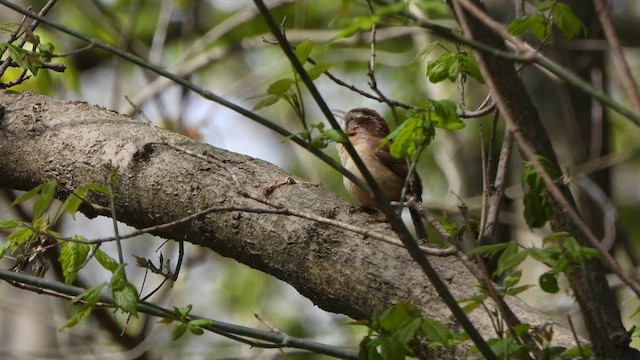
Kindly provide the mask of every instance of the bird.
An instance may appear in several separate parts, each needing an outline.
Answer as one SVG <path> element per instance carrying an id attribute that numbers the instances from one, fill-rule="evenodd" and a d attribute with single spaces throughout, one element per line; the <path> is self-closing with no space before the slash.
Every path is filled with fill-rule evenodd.
<path id="1" fill-rule="evenodd" d="M 384 197 L 389 201 L 400 201 L 412 198 L 418 202 L 422 202 L 422 183 L 418 174 L 414 170 L 411 176 L 405 199 L 401 199 L 403 188 L 409 172 L 409 164 L 407 158 L 397 158 L 391 155 L 388 142 L 383 146 L 379 146 L 380 141 L 390 134 L 389 128 L 383 117 L 377 111 L 367 108 L 355 108 L 344 114 L 344 130 L 350 142 L 377 183 Z M 362 206 L 366 208 L 379 208 L 372 193 L 360 187 L 345 176 L 343 178 L 343 183 L 347 191 Z M 343 144 L 336 142 L 342 166 L 359 178 L 364 178 Z M 415 210 L 410 209 L 412 219 L 416 228 L 416 233 L 419 239 L 426 240 L 426 235 L 421 217 Z"/>

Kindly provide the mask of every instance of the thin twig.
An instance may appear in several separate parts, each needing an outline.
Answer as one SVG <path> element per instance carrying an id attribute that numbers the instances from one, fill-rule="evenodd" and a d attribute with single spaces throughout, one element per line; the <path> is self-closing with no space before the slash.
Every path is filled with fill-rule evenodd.
<path id="1" fill-rule="evenodd" d="M 504 203 L 508 171 L 513 148 L 513 136 L 511 132 L 505 129 L 494 182 L 492 187 L 490 190 L 490 196 L 488 208 L 487 220 L 484 226 L 480 228 L 480 239 L 483 244 L 485 239 L 493 239 L 500 212 Z"/>
<path id="2" fill-rule="evenodd" d="M 215 333 L 256 347 L 277 348 L 287 347 L 300 349 L 344 359 L 357 359 L 357 352 L 316 342 L 275 333 L 228 323 L 212 319 L 212 324 L 201 328 Z M 86 289 L 68 285 L 58 282 L 21 273 L 0 269 L 0 278 L 8 282 L 19 283 L 29 286 L 29 290 L 41 293 L 45 292 L 69 299 L 83 293 Z M 149 303 L 142 302 L 137 304 L 137 310 L 142 313 L 161 318 L 174 318 L 174 311 Z M 114 300 L 108 296 L 101 296 L 98 305 L 114 307 Z M 191 314 L 185 320 L 189 321 L 202 318 Z"/>
<path id="3" fill-rule="evenodd" d="M 620 80 L 627 93 L 627 95 L 632 106 L 636 113 L 640 113 L 640 96 L 638 92 L 638 88 L 628 63 L 625 58 L 617 35 L 613 26 L 608 7 L 603 0 L 593 0 L 595 7 L 595 11 L 598 15 L 605 36 L 615 59 L 616 67 L 620 76 Z"/>

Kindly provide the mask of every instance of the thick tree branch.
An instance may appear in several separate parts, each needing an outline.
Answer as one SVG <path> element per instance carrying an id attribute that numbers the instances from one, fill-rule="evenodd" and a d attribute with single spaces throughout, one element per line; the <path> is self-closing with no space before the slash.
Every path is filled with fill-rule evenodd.
<path id="1" fill-rule="evenodd" d="M 119 181 L 115 188 L 117 219 L 138 228 L 150 227 L 176 220 L 213 206 L 244 207 L 261 207 L 263 203 L 239 194 L 239 187 L 259 198 L 354 225 L 365 225 L 368 216 L 364 214 L 349 214 L 349 204 L 315 184 L 296 179 L 272 186 L 291 176 L 269 163 L 201 144 L 183 136 L 160 130 L 109 111 L 78 102 L 67 102 L 31 93 L 0 92 L 0 101 L 4 114 L 0 121 L 0 187 L 25 190 L 55 178 L 62 186 L 61 196 L 65 196 L 77 186 L 91 182 L 104 184 L 113 170 L 118 169 Z M 200 245 L 270 274 L 288 283 L 323 309 L 348 315 L 356 319 L 371 319 L 392 304 L 403 301 L 416 304 L 426 315 L 451 325 L 450 313 L 405 249 L 332 226 L 293 216 L 232 211 L 210 213 L 188 223 L 179 223 L 174 227 L 160 228 L 154 234 L 170 239 L 182 240 Z M 430 261 L 457 300 L 473 296 L 475 280 L 455 257 L 431 257 Z M 515 299 L 509 299 L 508 303 L 523 321 L 535 325 L 547 323 L 548 319 Z M 494 337 L 490 318 L 477 309 L 469 316 L 484 337 Z M 569 331 L 558 326 L 555 331 L 557 345 L 574 346 Z M 216 165 L 162 144 L 166 142 L 215 159 Z M 387 224 L 368 224 L 368 228 L 392 236 Z M 110 215 L 87 206 L 82 210 L 90 216 Z M 450 358 L 465 358 L 467 353 L 458 352 Z M 90 199 L 104 206 L 108 199 Z"/>

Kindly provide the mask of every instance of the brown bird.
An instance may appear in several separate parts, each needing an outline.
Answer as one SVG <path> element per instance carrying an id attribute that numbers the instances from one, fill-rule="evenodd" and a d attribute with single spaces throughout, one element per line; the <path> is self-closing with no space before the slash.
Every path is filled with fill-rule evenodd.
<path id="1" fill-rule="evenodd" d="M 382 116 L 375 111 L 367 108 L 356 108 L 344 114 L 344 128 L 349 140 L 373 177 L 376 181 L 385 198 L 390 201 L 401 201 L 401 195 L 409 170 L 408 161 L 404 158 L 394 158 L 389 151 L 389 143 L 382 147 L 378 146 L 379 142 L 390 133 L 386 122 Z M 345 176 L 343 182 L 346 189 L 363 207 L 378 207 L 372 193 L 358 186 Z M 359 178 L 363 179 L 362 175 L 342 144 L 338 143 L 337 145 L 342 165 Z M 409 186 L 406 193 L 408 199 L 412 197 L 417 201 L 421 203 L 422 187 L 421 181 L 417 173 L 413 172 Z M 425 239 L 424 227 L 420 215 L 414 211 L 410 211 L 419 239 Z"/>

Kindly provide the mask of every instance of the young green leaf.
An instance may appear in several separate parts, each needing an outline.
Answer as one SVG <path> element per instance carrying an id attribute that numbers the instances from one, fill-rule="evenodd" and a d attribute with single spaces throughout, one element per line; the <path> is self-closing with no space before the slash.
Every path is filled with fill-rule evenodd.
<path id="1" fill-rule="evenodd" d="M 481 73 L 477 63 L 471 53 L 465 51 L 461 51 L 459 55 L 459 60 L 462 64 L 465 72 L 467 74 L 480 83 L 484 85 L 484 79 Z"/>
<path id="2" fill-rule="evenodd" d="M 430 114 L 428 118 L 435 128 L 436 127 L 451 130 L 459 130 L 465 127 L 465 123 L 457 116 L 457 105 L 453 100 L 443 99 L 445 100 L 433 101 L 430 103 L 433 110 Z"/>
<path id="3" fill-rule="evenodd" d="M 531 228 L 541 228 L 553 215 L 552 209 L 548 200 L 544 183 L 541 177 L 535 170 L 532 164 L 527 162 L 524 166 L 522 176 L 523 187 L 525 192 L 523 197 L 524 207 L 524 216 L 527 223 Z M 539 162 L 543 165 L 547 174 L 552 178 L 556 178 L 552 169 L 550 161 L 543 157 L 538 157 Z"/>
<path id="4" fill-rule="evenodd" d="M 518 252 L 516 247 L 511 247 L 502 253 L 498 261 L 497 268 L 494 273 L 497 277 L 501 275 L 507 271 L 512 269 L 520 264 L 525 260 L 529 253 L 526 249 L 519 251 Z"/>
<path id="5" fill-rule="evenodd" d="M 562 3 L 558 2 L 553 6 L 552 11 L 554 22 L 556 26 L 560 29 L 565 37 L 569 39 L 574 37 L 580 34 L 586 35 L 588 31 L 586 27 L 582 22 L 574 13 L 571 9 L 569 5 Z"/>
<path id="6" fill-rule="evenodd" d="M 40 185 L 35 188 L 24 194 L 13 202 L 12 205 L 20 203 L 38 194 L 40 195 L 36 200 L 33 206 L 33 219 L 38 219 L 44 214 L 51 204 L 54 198 L 57 187 L 57 182 L 53 180 Z"/>
<path id="7" fill-rule="evenodd" d="M 313 44 L 309 39 L 305 39 L 296 47 L 295 52 L 296 57 L 301 64 L 305 64 L 313 48 Z"/>
<path id="8" fill-rule="evenodd" d="M 29 228 L 19 228 L 10 233 L 7 237 L 6 240 L 7 243 L 17 244 L 21 244 L 26 242 L 30 240 L 35 235 L 34 231 Z"/>
<path id="9" fill-rule="evenodd" d="M 64 242 L 61 244 L 61 248 L 58 260 L 62 269 L 64 279 L 66 284 L 72 284 L 77 277 L 77 272 L 79 268 L 85 261 L 88 255 L 90 247 L 89 245 L 75 242 Z M 74 240 L 80 240 L 83 238 L 79 236 L 74 236 Z"/>
<path id="10" fill-rule="evenodd" d="M 134 286 L 127 281 L 126 278 L 125 268 L 126 264 L 120 264 L 116 270 L 114 271 L 109 285 L 109 289 L 113 297 L 115 305 L 124 311 L 129 312 L 132 316 L 137 318 L 137 305 L 139 301 L 139 296 L 137 291 Z"/>
<path id="11" fill-rule="evenodd" d="M 511 296 L 516 296 L 521 293 L 533 287 L 535 287 L 535 285 L 524 285 L 522 286 L 514 287 L 510 288 L 505 291 L 505 294 Z"/>
<path id="12" fill-rule="evenodd" d="M 277 95 L 270 95 L 265 97 L 255 105 L 252 109 L 252 111 L 256 111 L 270 106 L 278 102 L 282 97 Z"/>
<path id="13" fill-rule="evenodd" d="M 139 301 L 139 295 L 135 287 L 131 283 L 126 282 L 117 289 L 112 290 L 112 294 L 115 304 L 121 309 L 129 313 L 136 318 L 138 317 L 137 312 L 137 305 Z"/>
<path id="14" fill-rule="evenodd" d="M 457 62 L 457 58 L 455 52 L 447 52 L 427 62 L 426 70 L 426 74 L 430 82 L 437 83 L 447 79 L 454 81 L 457 79 L 457 74 L 451 79 L 452 74 L 449 69 Z"/>
<path id="15" fill-rule="evenodd" d="M 75 313 L 74 316 L 65 323 L 60 330 L 67 328 L 73 327 L 92 312 L 100 298 L 100 293 L 106 284 L 107 283 L 103 283 L 91 288 L 86 290 L 82 293 L 73 298 L 69 303 L 69 307 L 80 302 L 81 304 L 79 308 Z"/>
<path id="16" fill-rule="evenodd" d="M 330 63 L 322 62 L 316 64 L 311 68 L 307 71 L 308 74 L 311 79 L 311 80 L 315 80 L 319 77 L 329 69 L 331 65 Z"/>
<path id="17" fill-rule="evenodd" d="M 10 206 L 13 206 L 24 202 L 34 197 L 39 194 L 41 190 L 48 183 L 43 183 L 45 184 L 41 184 L 26 192 L 13 201 Z M 49 182 L 54 182 L 55 184 L 55 181 L 51 181 Z"/>
<path id="18" fill-rule="evenodd" d="M 541 42 L 550 32 L 550 25 L 545 16 L 540 13 L 534 13 L 532 14 L 528 14 L 514 20 L 508 25 L 507 30 L 510 33 L 516 36 L 522 35 L 525 31 L 530 30 L 533 35 Z"/>
<path id="19" fill-rule="evenodd" d="M 203 328 L 209 326 L 213 325 L 214 322 L 212 320 L 204 319 L 193 319 L 195 320 L 190 320 L 188 323 L 188 327 L 191 333 L 198 336 L 202 335 L 204 333 Z"/>
<path id="20" fill-rule="evenodd" d="M 283 79 L 276 80 L 276 81 L 269 85 L 268 90 L 267 88 L 267 93 L 272 95 L 281 96 L 285 94 L 291 87 L 291 86 L 296 83 L 292 80 L 287 78 L 283 78 Z"/>
<path id="21" fill-rule="evenodd" d="M 350 37 L 362 31 L 370 31 L 375 23 L 380 22 L 380 16 L 369 16 L 367 17 L 356 17 L 349 19 L 347 27 L 340 31 L 337 35 L 332 38 L 332 42 L 341 39 Z"/>
<path id="22" fill-rule="evenodd" d="M 174 307 L 174 312 L 179 319 L 184 320 L 185 320 L 192 310 L 193 306 L 190 304 L 182 308 Z"/>
<path id="23" fill-rule="evenodd" d="M 395 338 L 383 338 L 381 344 L 380 343 L 381 353 L 382 359 L 387 360 L 405 359 L 406 355 L 406 347 Z"/>
<path id="24" fill-rule="evenodd" d="M 478 246 L 470 250 L 468 254 L 482 255 L 486 255 L 492 257 L 501 253 L 509 248 L 517 248 L 517 244 L 513 242 L 505 242 L 507 243 L 502 243 L 487 245 Z M 513 252 L 517 251 L 517 249 L 512 249 Z"/>
<path id="25" fill-rule="evenodd" d="M 1 245 L 0 246 L 0 259 L 2 259 L 7 252 L 8 251 L 13 247 L 14 247 L 14 244 L 10 242 L 6 242 Z"/>
<path id="26" fill-rule="evenodd" d="M 449 328 L 444 324 L 432 319 L 426 318 L 422 319 L 421 329 L 423 333 L 431 339 L 440 343 L 445 347 L 449 347 L 449 342 L 451 335 Z"/>
<path id="27" fill-rule="evenodd" d="M 97 249 L 94 254 L 95 259 L 98 261 L 103 268 L 113 273 L 117 270 L 119 266 L 117 262 L 107 254 L 103 251 L 99 249 Z"/>
<path id="28" fill-rule="evenodd" d="M 6 219 L 4 220 L 0 220 L 0 229 L 10 229 L 22 226 L 24 224 L 20 221 L 10 219 Z"/>
<path id="29" fill-rule="evenodd" d="M 172 332 L 172 340 L 177 340 L 182 337 L 185 333 L 188 327 L 187 323 L 183 322 L 179 322 L 181 323 L 177 323 Z"/>
<path id="30" fill-rule="evenodd" d="M 414 305 L 405 303 L 399 303 L 394 305 L 381 314 L 378 319 L 376 325 L 388 332 L 394 332 L 396 331 L 407 322 L 422 316 Z"/>
<path id="31" fill-rule="evenodd" d="M 508 289 L 514 286 L 520 281 L 522 274 L 522 270 L 518 270 L 510 273 L 506 276 L 503 282 L 503 287 Z"/>

